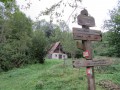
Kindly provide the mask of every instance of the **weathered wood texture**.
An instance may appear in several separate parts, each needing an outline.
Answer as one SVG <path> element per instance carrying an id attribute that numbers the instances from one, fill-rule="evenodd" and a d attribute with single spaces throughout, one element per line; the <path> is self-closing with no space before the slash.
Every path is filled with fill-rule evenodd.
<path id="1" fill-rule="evenodd" d="M 85 61 L 78 62 L 80 61 L 73 61 L 73 65 L 74 67 L 78 67 L 78 69 L 81 65 L 83 68 L 83 66 L 85 67 L 86 66 L 87 77 L 88 81 L 88 90 L 96 90 L 95 86 L 94 71 L 94 65 L 99 65 L 101 64 L 100 62 L 98 63 L 90 61 L 93 60 L 92 57 L 92 50 L 91 41 L 101 41 L 102 38 L 101 31 L 94 30 L 90 30 L 89 27 L 94 27 L 95 25 L 95 21 L 93 17 L 89 16 L 88 17 L 88 12 L 85 8 L 83 11 L 82 9 L 80 16 L 79 14 L 77 18 L 78 24 L 79 25 L 83 26 L 81 27 L 83 28 L 73 28 L 73 36 L 74 40 L 82 40 L 82 44 L 81 45 L 78 43 L 77 42 L 77 47 L 78 47 L 84 50 L 84 51 L 88 51 L 89 53 L 90 54 L 85 57 L 87 61 L 83 62 Z M 106 64 L 104 63 L 102 63 L 102 64 Z"/>
<path id="2" fill-rule="evenodd" d="M 91 66 L 103 66 L 110 65 L 112 62 L 109 60 L 74 60 L 73 63 L 73 67 L 76 68 L 84 67 Z"/>
<path id="3" fill-rule="evenodd" d="M 81 28 L 73 28 L 73 36 L 74 40 L 84 40 L 97 41 L 101 41 L 102 37 L 101 38 L 102 34 L 101 36 L 101 31 L 93 30 Z"/>
<path id="4" fill-rule="evenodd" d="M 91 74 L 89 76 L 87 73 L 88 85 L 88 90 L 96 90 L 95 84 L 94 71 L 94 67 L 92 66 L 87 66 L 86 69 L 87 72 L 88 68 L 91 72 Z M 92 54 L 92 50 L 91 41 L 83 41 L 83 45 L 85 48 L 85 52 L 86 50 L 89 51 L 89 55 L 90 56 L 86 57 L 85 56 L 86 60 L 93 60 Z"/>
<path id="5" fill-rule="evenodd" d="M 77 18 L 78 21 L 77 21 L 79 25 L 85 25 L 90 27 L 94 27 L 95 25 L 95 21 L 93 17 L 84 15 L 78 15 Z"/>

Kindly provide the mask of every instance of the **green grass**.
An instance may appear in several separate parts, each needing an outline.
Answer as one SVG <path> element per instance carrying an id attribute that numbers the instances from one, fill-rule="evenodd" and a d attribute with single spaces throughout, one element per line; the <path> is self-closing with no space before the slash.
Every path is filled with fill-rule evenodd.
<path id="1" fill-rule="evenodd" d="M 28 65 L 28 66 L 17 69 L 14 69 L 7 72 L 4 72 L 0 73 L 0 90 L 87 90 L 87 84 L 86 73 L 85 68 L 81 68 L 80 70 L 72 67 L 71 62 L 71 60 L 67 60 L 66 66 L 63 65 L 63 60 L 46 60 L 45 64 L 41 65 L 41 64 Z M 95 75 L 96 81 L 96 83 L 100 81 L 100 80 L 109 79 L 114 79 L 114 81 L 112 82 L 120 83 L 117 79 L 119 79 L 120 81 L 120 78 L 117 78 L 113 75 L 119 75 L 120 77 L 120 73 L 108 74 L 110 73 L 101 73 L 99 74 L 96 70 L 96 77 Z M 96 88 L 96 90 L 106 90 L 97 85 Z"/>

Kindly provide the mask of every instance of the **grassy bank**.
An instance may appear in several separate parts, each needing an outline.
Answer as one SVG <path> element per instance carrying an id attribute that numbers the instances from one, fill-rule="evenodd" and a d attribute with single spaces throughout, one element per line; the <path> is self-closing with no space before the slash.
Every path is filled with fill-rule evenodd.
<path id="1" fill-rule="evenodd" d="M 7 72 L 4 72 L 0 73 L 0 90 L 87 90 L 87 84 L 86 73 L 85 68 L 78 69 L 72 68 L 71 61 L 72 60 L 67 60 L 66 65 L 65 67 L 62 60 L 46 60 L 46 63 L 44 65 L 38 64 L 31 65 L 17 69 L 12 70 Z M 96 68 L 95 75 L 96 73 L 96 83 L 97 83 L 101 80 L 105 80 L 107 79 L 114 80 L 112 81 L 119 84 L 120 82 L 119 83 L 120 78 L 115 76 L 115 75 L 120 76 L 120 73 L 114 72 L 116 73 L 103 73 L 102 71 L 98 72 Z M 106 90 L 102 88 L 97 84 L 96 84 L 97 90 Z M 119 64 L 118 67 L 120 67 Z"/>

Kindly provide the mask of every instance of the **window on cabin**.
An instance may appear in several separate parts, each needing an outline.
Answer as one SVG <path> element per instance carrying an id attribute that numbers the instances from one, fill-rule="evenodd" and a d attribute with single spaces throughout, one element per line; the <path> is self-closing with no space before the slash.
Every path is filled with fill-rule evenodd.
<path id="1" fill-rule="evenodd" d="M 57 54 L 54 55 L 57 57 Z"/>
<path id="2" fill-rule="evenodd" d="M 62 55 L 60 53 L 59 55 L 59 59 L 62 59 Z"/>

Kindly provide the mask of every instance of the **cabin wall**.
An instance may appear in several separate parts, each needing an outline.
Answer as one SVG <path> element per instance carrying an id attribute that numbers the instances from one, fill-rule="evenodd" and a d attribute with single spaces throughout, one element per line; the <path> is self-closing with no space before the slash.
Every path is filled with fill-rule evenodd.
<path id="1" fill-rule="evenodd" d="M 52 59 L 59 59 L 59 53 L 53 53 L 52 55 Z"/>
<path id="2" fill-rule="evenodd" d="M 51 59 L 67 59 L 68 58 L 66 54 L 60 53 L 51 53 L 53 54 L 48 54 L 48 58 Z"/>

